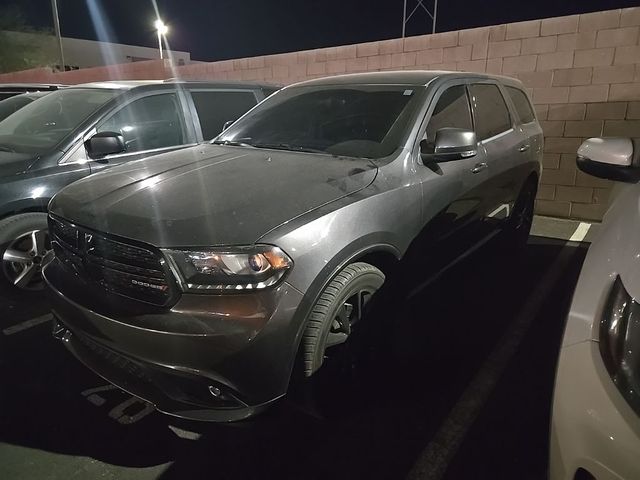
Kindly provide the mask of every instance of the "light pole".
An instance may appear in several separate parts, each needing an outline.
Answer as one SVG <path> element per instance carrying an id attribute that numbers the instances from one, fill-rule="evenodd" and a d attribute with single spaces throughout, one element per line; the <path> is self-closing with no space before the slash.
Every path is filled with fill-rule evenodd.
<path id="1" fill-rule="evenodd" d="M 160 19 L 157 19 L 154 24 L 157 31 L 159 49 L 160 55 L 160 59 L 164 59 L 163 58 L 162 37 L 167 34 L 168 30 L 168 26 L 163 23 Z"/>
<path id="2" fill-rule="evenodd" d="M 51 0 L 53 18 L 55 35 L 56 35 L 59 49 L 60 62 L 61 70 L 65 72 L 65 66 L 62 42 L 57 3 L 57 0 Z"/>

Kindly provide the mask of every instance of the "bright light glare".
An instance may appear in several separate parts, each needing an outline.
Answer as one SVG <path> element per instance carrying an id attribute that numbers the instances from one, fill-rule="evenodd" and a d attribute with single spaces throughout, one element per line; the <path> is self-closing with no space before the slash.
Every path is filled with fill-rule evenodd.
<path id="1" fill-rule="evenodd" d="M 162 35 L 166 35 L 168 31 L 168 26 L 163 23 L 160 19 L 157 19 L 154 24 L 155 27 L 158 32 Z"/>

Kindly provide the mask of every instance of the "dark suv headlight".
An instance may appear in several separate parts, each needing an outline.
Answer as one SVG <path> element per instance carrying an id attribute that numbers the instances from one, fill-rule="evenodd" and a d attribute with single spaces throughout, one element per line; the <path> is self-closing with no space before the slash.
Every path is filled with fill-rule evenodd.
<path id="1" fill-rule="evenodd" d="M 599 349 L 605 365 L 614 383 L 623 396 L 635 411 L 640 415 L 640 304 L 633 299 L 626 290 L 620 278 L 617 276 L 610 293 L 600 322 L 599 337 Z"/>
<path id="2" fill-rule="evenodd" d="M 278 247 L 267 245 L 257 245 L 244 247 L 181 249 L 163 249 L 164 253 L 168 259 L 184 291 L 200 292 L 214 290 L 234 291 L 259 290 L 275 285 L 293 265 L 291 259 Z"/>

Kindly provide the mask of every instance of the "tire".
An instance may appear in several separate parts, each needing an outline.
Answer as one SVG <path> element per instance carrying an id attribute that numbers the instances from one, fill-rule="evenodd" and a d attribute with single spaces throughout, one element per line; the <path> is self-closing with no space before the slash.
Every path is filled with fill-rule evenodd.
<path id="1" fill-rule="evenodd" d="M 23 213 L 6 218 L 0 221 L 0 282 L 3 287 L 11 287 L 23 290 L 42 290 L 45 285 L 40 272 L 42 260 L 51 247 L 48 236 L 47 213 Z M 19 258 L 19 262 L 10 260 Z"/>
<path id="2" fill-rule="evenodd" d="M 537 188 L 537 184 L 534 179 L 529 179 L 522 188 L 515 203 L 513 212 L 508 222 L 506 229 L 508 246 L 517 251 L 522 249 L 526 246 L 532 225 Z"/>
<path id="3" fill-rule="evenodd" d="M 385 280 L 385 276 L 377 267 L 361 262 L 350 264 L 339 272 L 320 295 L 309 316 L 307 324 L 302 340 L 302 357 L 305 377 L 310 377 L 322 366 L 327 349 L 336 348 L 338 344 L 333 343 L 343 337 L 345 344 L 348 339 L 353 328 L 360 326 L 359 322 L 365 315 L 366 311 L 365 307 L 368 301 L 383 284 Z M 351 305 L 351 313 L 346 315 L 349 311 L 348 305 Z M 360 303 L 358 307 L 353 303 Z"/>

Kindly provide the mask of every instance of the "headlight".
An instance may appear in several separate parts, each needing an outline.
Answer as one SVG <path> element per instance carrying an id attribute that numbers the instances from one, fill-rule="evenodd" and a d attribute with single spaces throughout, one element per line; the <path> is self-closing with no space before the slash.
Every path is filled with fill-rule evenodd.
<path id="1" fill-rule="evenodd" d="M 614 383 L 633 409 L 640 415 L 640 304 L 633 299 L 626 290 L 620 278 L 617 277 L 610 292 L 600 324 L 599 337 L 599 349 L 605 365 Z"/>
<path id="2" fill-rule="evenodd" d="M 174 270 L 183 289 L 187 291 L 226 290 L 250 290 L 263 289 L 276 284 L 293 264 L 290 258 L 279 248 L 267 245 L 257 245 L 248 247 L 242 247 L 178 250 L 163 250 Z"/>

